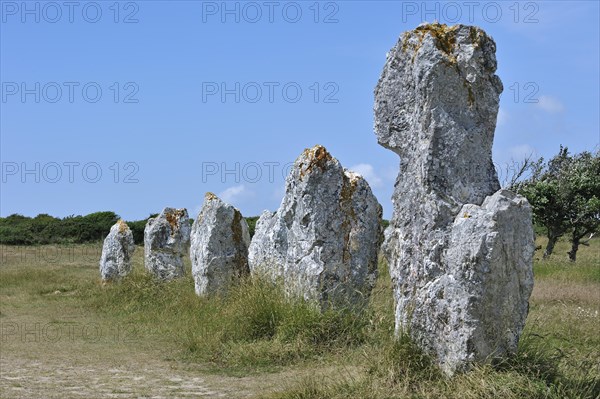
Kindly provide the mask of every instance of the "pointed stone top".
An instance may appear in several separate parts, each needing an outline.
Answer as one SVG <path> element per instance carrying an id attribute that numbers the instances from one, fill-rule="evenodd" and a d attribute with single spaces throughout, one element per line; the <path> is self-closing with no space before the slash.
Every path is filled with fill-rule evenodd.
<path id="1" fill-rule="evenodd" d="M 119 219 L 116 224 L 118 225 L 118 229 L 121 233 L 125 232 L 130 229 L 129 228 L 125 221 L 123 219 Z"/>
<path id="2" fill-rule="evenodd" d="M 307 148 L 303 151 L 303 155 L 310 158 L 310 157 L 314 158 L 331 157 L 331 156 L 324 146 L 320 145 L 321 144 L 317 144 L 311 148 Z"/>
<path id="3" fill-rule="evenodd" d="M 351 182 L 355 182 L 359 180 L 364 178 L 361 174 L 348 169 L 345 169 L 344 172 L 350 181 Z"/>
<path id="4" fill-rule="evenodd" d="M 338 162 L 327 150 L 324 146 L 320 145 L 315 145 L 314 147 L 305 149 L 299 157 L 296 162 L 296 163 L 300 164 L 300 176 L 303 177 L 308 174 L 309 174 L 317 167 L 322 171 L 326 169 L 327 163 L 332 162 Z"/>
<path id="5" fill-rule="evenodd" d="M 205 200 L 207 201 L 214 200 L 219 200 L 218 196 L 211 192 L 206 192 L 205 196 Z"/>

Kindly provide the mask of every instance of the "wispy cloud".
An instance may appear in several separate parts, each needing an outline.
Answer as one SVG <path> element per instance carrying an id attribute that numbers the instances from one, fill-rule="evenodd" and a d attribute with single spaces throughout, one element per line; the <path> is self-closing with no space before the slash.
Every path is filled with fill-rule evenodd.
<path id="1" fill-rule="evenodd" d="M 384 184 L 382 178 L 377 175 L 374 168 L 371 164 L 362 163 L 351 167 L 349 169 L 359 174 L 366 179 L 370 186 L 375 188 L 376 187 L 380 187 Z"/>
<path id="2" fill-rule="evenodd" d="M 547 112 L 552 113 L 559 113 L 564 111 L 564 106 L 557 98 L 550 96 L 540 96 L 539 100 L 536 106 L 540 109 Z"/>
<path id="3" fill-rule="evenodd" d="M 217 195 L 225 202 L 232 204 L 234 204 L 250 193 L 242 183 L 241 185 L 233 186 L 226 189 Z"/>

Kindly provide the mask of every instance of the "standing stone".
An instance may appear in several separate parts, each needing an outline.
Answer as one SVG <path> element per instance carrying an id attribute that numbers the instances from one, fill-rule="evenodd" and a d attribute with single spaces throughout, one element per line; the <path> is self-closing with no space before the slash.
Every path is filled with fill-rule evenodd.
<path id="1" fill-rule="evenodd" d="M 190 226 L 188 214 L 186 209 L 181 209 L 165 208 L 158 217 L 149 219 L 144 230 L 144 242 L 145 264 L 146 269 L 158 279 L 166 281 L 185 275 L 183 258 L 187 255 L 189 247 L 191 226 Z"/>
<path id="2" fill-rule="evenodd" d="M 250 237 L 246 220 L 242 216 L 240 211 L 229 204 L 225 203 L 212 193 L 207 193 L 202 209 L 192 225 L 190 254 L 196 294 L 200 296 L 226 292 L 231 283 L 250 273 L 248 262 L 248 247 L 250 243 Z"/>
<path id="3" fill-rule="evenodd" d="M 383 249 L 390 266 L 396 306 L 396 331 L 409 331 L 414 340 L 435 358 L 447 374 L 469 369 L 474 363 L 485 363 L 515 350 L 528 313 L 528 301 L 533 287 L 532 260 L 534 248 L 530 206 L 523 197 L 501 190 L 491 157 L 492 145 L 502 83 L 496 74 L 495 42 L 478 27 L 423 24 L 412 31 L 406 32 L 387 56 L 387 61 L 375 91 L 375 131 L 380 144 L 398 154 L 402 159 L 393 197 L 394 212 Z"/>
<path id="4" fill-rule="evenodd" d="M 104 241 L 100 263 L 100 274 L 103 281 L 119 280 L 127 275 L 131 272 L 131 258 L 135 250 L 133 235 L 126 223 L 122 219 L 112 226 L 109 233 Z"/>
<path id="5" fill-rule="evenodd" d="M 321 307 L 357 305 L 365 302 L 375 282 L 377 266 L 377 255 L 382 235 L 380 224 L 382 209 L 371 191 L 367 182 L 359 175 L 347 170 L 320 145 L 305 150 L 295 162 L 292 170 L 286 181 L 286 193 L 277 213 L 264 212 L 257 223 L 256 230 L 249 249 L 249 260 L 252 273 L 266 275 L 282 281 L 287 294 L 318 302 Z"/>

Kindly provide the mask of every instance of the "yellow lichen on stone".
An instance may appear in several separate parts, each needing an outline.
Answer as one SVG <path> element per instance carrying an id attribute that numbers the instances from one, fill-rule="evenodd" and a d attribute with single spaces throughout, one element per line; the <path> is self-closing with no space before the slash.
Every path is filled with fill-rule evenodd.
<path id="1" fill-rule="evenodd" d="M 453 54 L 455 48 L 456 40 L 455 34 L 458 27 L 457 25 L 449 27 L 445 24 L 435 23 L 423 25 L 416 28 L 414 32 L 418 33 L 422 38 L 428 32 L 435 40 L 436 47 L 447 55 L 455 62 L 457 62 Z"/>
<path id="2" fill-rule="evenodd" d="M 174 232 L 179 229 L 179 225 L 178 220 L 180 217 L 184 216 L 184 211 L 182 210 L 172 210 L 174 211 L 166 212 L 165 216 L 167 220 L 171 227 L 172 232 Z"/>
<path id="3" fill-rule="evenodd" d="M 402 52 L 406 52 L 409 42 L 410 36 L 411 36 L 409 31 L 403 33 L 401 38 L 402 46 L 401 48 Z"/>
<path id="4" fill-rule="evenodd" d="M 481 46 L 482 38 L 486 35 L 484 31 L 483 31 L 479 28 L 471 25 L 469 34 L 471 41 L 476 49 L 480 47 Z"/>
<path id="5" fill-rule="evenodd" d="M 406 52 L 410 45 L 413 52 L 412 60 L 413 62 L 419 49 L 421 48 L 423 40 L 428 33 L 433 37 L 436 47 L 446 55 L 450 64 L 456 64 L 457 60 L 454 54 L 456 39 L 455 35 L 458 28 L 456 25 L 449 27 L 446 24 L 434 23 L 423 25 L 418 27 L 412 31 L 405 32 L 402 37 L 402 52 Z M 410 40 L 413 35 L 417 35 L 418 39 L 418 44 L 411 44 Z"/>
<path id="6" fill-rule="evenodd" d="M 120 233 L 123 233 L 130 229 L 123 219 L 119 219 L 117 223 L 118 225 L 118 229 Z"/>
<path id="7" fill-rule="evenodd" d="M 321 168 L 319 169 L 324 170 L 326 165 L 329 161 L 333 160 L 333 158 L 329 153 L 324 146 L 320 145 L 315 145 L 314 147 L 305 149 L 303 152 L 302 157 L 305 158 L 305 165 L 300 171 L 300 176 L 301 178 L 310 173 L 316 167 Z"/>
<path id="8" fill-rule="evenodd" d="M 211 192 L 206 192 L 205 196 L 205 200 L 215 200 L 219 198 L 213 193 Z"/>

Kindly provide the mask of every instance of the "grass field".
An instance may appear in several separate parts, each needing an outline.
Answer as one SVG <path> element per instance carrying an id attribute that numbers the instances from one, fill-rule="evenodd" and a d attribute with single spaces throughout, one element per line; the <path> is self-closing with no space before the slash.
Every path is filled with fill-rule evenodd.
<path id="1" fill-rule="evenodd" d="M 404 337 L 393 340 L 393 313 L 390 283 L 385 264 L 380 264 L 380 277 L 369 306 L 360 316 L 332 311 L 321 314 L 308 303 L 287 301 L 282 292 L 260 281 L 247 280 L 233 289 L 229 296 L 204 300 L 195 296 L 191 276 L 168 284 L 157 284 L 143 272 L 143 247 L 136 250 L 133 274 L 120 284 L 101 285 L 97 267 L 101 245 L 22 247 L 0 247 L 0 398 L 201 397 L 334 398 L 600 398 L 600 240 L 593 240 L 590 247 L 581 247 L 576 265 L 566 261 L 567 242 L 559 243 L 551 259 L 540 261 L 541 251 L 536 251 L 535 284 L 527 325 L 517 355 L 500 365 L 483 367 L 448 380 Z"/>

